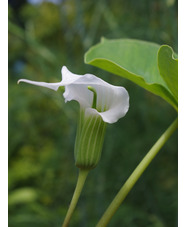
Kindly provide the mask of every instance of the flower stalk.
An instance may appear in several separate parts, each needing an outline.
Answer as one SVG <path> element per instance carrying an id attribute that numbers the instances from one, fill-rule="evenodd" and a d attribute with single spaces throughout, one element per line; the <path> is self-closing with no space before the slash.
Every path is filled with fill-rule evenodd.
<path id="1" fill-rule="evenodd" d="M 84 170 L 80 169 L 79 172 L 78 178 L 76 186 L 71 202 L 68 210 L 64 221 L 62 227 L 68 227 L 69 223 L 74 211 L 76 206 L 82 190 L 88 174 L 89 172 L 88 170 Z"/>
<path id="2" fill-rule="evenodd" d="M 178 126 L 178 119 L 176 119 L 162 135 L 149 151 L 133 172 L 117 194 L 114 199 L 101 218 L 96 227 L 103 227 L 107 226 L 107 225 L 117 210 L 126 197 L 145 170 L 158 153 L 162 147 L 173 133 L 177 128 Z"/>

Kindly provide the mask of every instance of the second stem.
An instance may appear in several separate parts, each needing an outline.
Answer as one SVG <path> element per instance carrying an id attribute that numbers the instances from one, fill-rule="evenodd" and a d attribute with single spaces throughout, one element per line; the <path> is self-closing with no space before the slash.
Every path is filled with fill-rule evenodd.
<path id="1" fill-rule="evenodd" d="M 112 217 L 128 194 L 135 184 L 142 174 L 149 165 L 154 158 L 165 143 L 177 128 L 178 126 L 178 119 L 176 119 L 162 135 L 158 140 L 139 164 L 136 168 L 122 187 L 110 205 L 107 209 L 98 223 L 96 227 L 106 227 Z"/>

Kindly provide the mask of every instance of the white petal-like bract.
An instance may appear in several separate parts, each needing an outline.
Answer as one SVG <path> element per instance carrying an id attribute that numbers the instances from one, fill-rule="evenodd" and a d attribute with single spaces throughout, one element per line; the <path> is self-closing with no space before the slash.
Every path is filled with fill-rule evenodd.
<path id="1" fill-rule="evenodd" d="M 85 114 L 87 112 L 101 116 L 104 122 L 111 123 L 115 122 L 126 114 L 128 110 L 129 106 L 129 97 L 128 93 L 124 87 L 114 86 L 91 74 L 79 75 L 71 73 L 67 68 L 68 67 L 63 66 L 61 71 L 62 73 L 62 81 L 57 83 L 49 83 L 32 81 L 24 79 L 21 79 L 17 82 L 24 82 L 39 86 L 46 87 L 57 91 L 60 86 L 65 86 L 65 91 L 63 95 L 66 102 L 68 101 L 75 100 L 79 102 L 81 108 L 85 109 Z M 92 108 L 93 92 L 88 89 L 88 85 L 92 87 L 96 90 L 97 98 L 96 109 Z"/>

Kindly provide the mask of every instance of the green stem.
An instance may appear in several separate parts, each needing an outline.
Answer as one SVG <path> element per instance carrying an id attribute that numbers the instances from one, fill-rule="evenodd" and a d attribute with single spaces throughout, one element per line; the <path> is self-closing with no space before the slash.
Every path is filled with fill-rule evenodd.
<path id="1" fill-rule="evenodd" d="M 143 159 L 136 168 L 122 187 L 110 205 L 107 209 L 98 223 L 96 227 L 106 227 L 112 217 L 115 213 L 121 204 L 142 174 L 149 165 L 154 158 L 165 143 L 177 128 L 178 126 L 178 119 L 176 119 L 162 135 L 154 145 Z"/>
<path id="2" fill-rule="evenodd" d="M 89 170 L 85 170 L 81 169 L 80 168 L 78 178 L 76 186 L 71 202 L 67 213 L 64 221 L 62 227 L 66 227 L 68 226 L 73 213 L 78 201 L 80 195 L 84 185 L 86 179 L 89 172 Z"/>

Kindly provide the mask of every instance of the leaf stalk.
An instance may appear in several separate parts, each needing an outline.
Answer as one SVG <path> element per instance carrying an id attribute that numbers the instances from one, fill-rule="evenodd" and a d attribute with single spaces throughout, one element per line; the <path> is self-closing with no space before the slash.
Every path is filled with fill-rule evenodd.
<path id="1" fill-rule="evenodd" d="M 107 209 L 101 218 L 96 227 L 103 227 L 107 226 L 107 225 L 115 213 L 126 197 L 145 170 L 158 153 L 162 147 L 170 137 L 177 128 L 178 126 L 178 120 L 177 118 L 161 136 L 149 151 L 130 176 L 124 184 Z"/>

